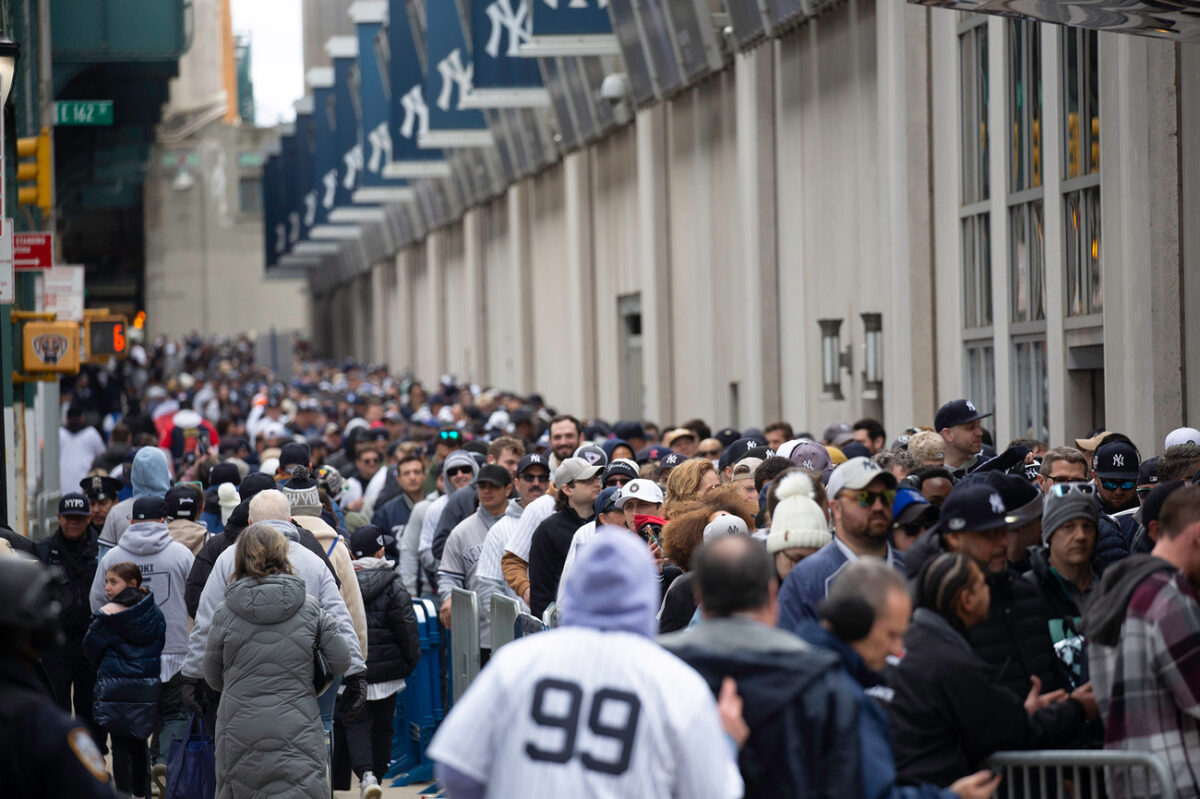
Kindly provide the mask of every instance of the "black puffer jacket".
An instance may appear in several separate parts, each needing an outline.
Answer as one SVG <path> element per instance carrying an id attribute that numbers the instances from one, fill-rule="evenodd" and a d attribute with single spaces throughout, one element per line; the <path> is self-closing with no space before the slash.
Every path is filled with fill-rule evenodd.
<path id="1" fill-rule="evenodd" d="M 1103 573 L 1104 569 L 1109 565 L 1123 559 L 1129 555 L 1129 545 L 1133 537 L 1133 523 L 1131 517 L 1122 517 L 1128 519 L 1129 529 L 1125 529 L 1120 521 L 1101 512 L 1097 526 L 1098 532 L 1092 560 L 1093 568 L 1098 575 Z"/>
<path id="2" fill-rule="evenodd" d="M 556 599 L 558 586 L 571 542 L 576 531 L 593 517 L 582 518 L 572 507 L 568 506 L 562 510 L 552 514 L 540 523 L 532 537 L 529 560 L 530 602 L 531 613 L 539 619 L 548 605 Z"/>
<path id="3" fill-rule="evenodd" d="M 988 573 L 987 580 L 992 595 L 988 618 L 970 630 L 968 637 L 975 653 L 995 670 L 998 681 L 1023 699 L 1031 688 L 1030 676 L 1036 675 L 1041 678 L 1043 692 L 1069 688 L 1069 681 L 1054 651 L 1049 631 L 1049 612 L 1040 591 L 1028 581 L 1021 579 L 1011 568 L 999 573 Z"/>
<path id="4" fill-rule="evenodd" d="M 405 589 L 399 575 L 391 568 L 384 566 L 359 569 L 356 562 L 356 574 L 363 600 L 368 628 L 368 642 L 366 679 L 370 684 L 406 678 L 413 672 L 419 656 L 418 629 L 411 596 Z"/>

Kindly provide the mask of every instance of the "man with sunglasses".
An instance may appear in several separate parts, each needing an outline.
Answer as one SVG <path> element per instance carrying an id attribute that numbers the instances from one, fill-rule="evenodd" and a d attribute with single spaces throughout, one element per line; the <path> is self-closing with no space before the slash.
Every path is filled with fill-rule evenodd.
<path id="1" fill-rule="evenodd" d="M 522 601 L 527 612 L 528 607 L 524 596 L 518 595 L 506 582 L 500 563 L 510 540 L 515 533 L 524 510 L 534 501 L 546 495 L 552 482 L 547 457 L 537 453 L 531 453 L 524 456 L 518 464 L 516 479 L 517 500 L 510 500 L 507 514 L 492 526 L 482 548 L 476 574 L 480 585 L 479 598 L 481 608 L 485 605 L 490 609 L 491 594 L 501 593 Z"/>
<path id="2" fill-rule="evenodd" d="M 627 459 L 616 459 L 605 468 L 602 478 L 604 488 L 614 487 L 619 488 L 631 481 L 640 477 L 636 463 Z"/>
<path id="3" fill-rule="evenodd" d="M 834 539 L 816 553 L 802 560 L 787 576 L 779 593 L 779 627 L 796 632 L 806 620 L 817 620 L 817 606 L 826 595 L 835 577 L 846 565 L 864 556 L 883 558 L 894 568 L 903 572 L 903 556 L 889 545 L 889 536 L 893 521 L 892 509 L 897 486 L 897 478 L 865 457 L 856 457 L 848 460 L 833 471 L 826 487 L 836 529 Z"/>
<path id="4" fill-rule="evenodd" d="M 438 521 L 432 544 L 433 557 L 440 561 L 446 542 L 454 528 L 465 519 L 475 513 L 479 504 L 478 494 L 474 487 L 469 487 L 463 491 L 458 491 L 449 497 Z M 510 474 L 510 486 L 516 477 L 519 464 L 525 453 L 525 445 L 521 440 L 511 437 L 506 436 L 495 439 L 487 448 L 486 464 L 502 466 Z M 516 499 L 517 492 L 513 489 L 510 494 L 510 498 Z"/>
<path id="5" fill-rule="evenodd" d="M 1127 442 L 1119 441 L 1106 441 L 1097 448 L 1093 460 L 1093 480 L 1096 485 L 1102 511 L 1111 515 L 1138 506 L 1136 491 L 1140 461 L 1136 448 Z"/>

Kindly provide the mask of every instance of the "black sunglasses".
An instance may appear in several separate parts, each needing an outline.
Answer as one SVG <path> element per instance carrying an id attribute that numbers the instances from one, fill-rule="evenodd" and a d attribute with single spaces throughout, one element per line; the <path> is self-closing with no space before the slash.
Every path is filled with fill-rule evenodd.
<path id="1" fill-rule="evenodd" d="M 538 474 L 522 473 L 519 478 L 526 482 L 531 483 L 539 483 L 543 482 L 548 483 L 550 482 L 550 478 L 549 474 Z"/>
<path id="2" fill-rule="evenodd" d="M 465 466 L 460 467 L 454 467 L 446 471 L 447 477 L 453 477 L 464 474 L 469 474 L 473 472 L 472 468 Z"/>

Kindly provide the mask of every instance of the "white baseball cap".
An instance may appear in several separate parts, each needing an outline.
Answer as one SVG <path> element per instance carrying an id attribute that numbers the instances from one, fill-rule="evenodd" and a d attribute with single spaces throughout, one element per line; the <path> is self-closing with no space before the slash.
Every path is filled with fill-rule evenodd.
<path id="1" fill-rule="evenodd" d="M 865 488 L 876 479 L 884 479 L 888 488 L 895 488 L 898 483 L 897 478 L 889 471 L 884 470 L 865 456 L 859 456 L 850 459 L 836 468 L 832 473 L 827 484 L 827 494 L 830 499 L 836 498 L 839 492 L 844 489 L 859 490 Z"/>
<path id="2" fill-rule="evenodd" d="M 744 519 L 740 517 L 726 512 L 723 512 L 707 524 L 703 531 L 703 542 L 707 543 L 718 538 L 730 535 L 750 535 L 749 530 Z"/>
<path id="3" fill-rule="evenodd" d="M 1181 444 L 1188 443 L 1193 443 L 1200 444 L 1200 430 L 1189 427 L 1180 427 L 1169 433 L 1165 438 L 1164 449 Z"/>
<path id="4" fill-rule="evenodd" d="M 622 486 L 615 502 L 616 508 L 622 508 L 627 499 L 637 499 L 655 504 L 661 504 L 664 500 L 662 490 L 658 484 L 648 479 L 639 478 L 630 481 Z"/>

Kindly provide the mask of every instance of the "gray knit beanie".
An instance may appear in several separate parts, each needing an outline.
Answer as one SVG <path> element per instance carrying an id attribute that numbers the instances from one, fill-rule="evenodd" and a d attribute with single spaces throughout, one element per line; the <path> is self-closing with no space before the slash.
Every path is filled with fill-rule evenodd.
<path id="1" fill-rule="evenodd" d="M 1081 518 L 1091 521 L 1094 525 L 1098 524 L 1098 508 L 1093 495 L 1071 490 L 1061 496 L 1052 491 L 1046 495 L 1042 516 L 1042 543 L 1047 546 L 1053 533 L 1067 522 Z"/>

